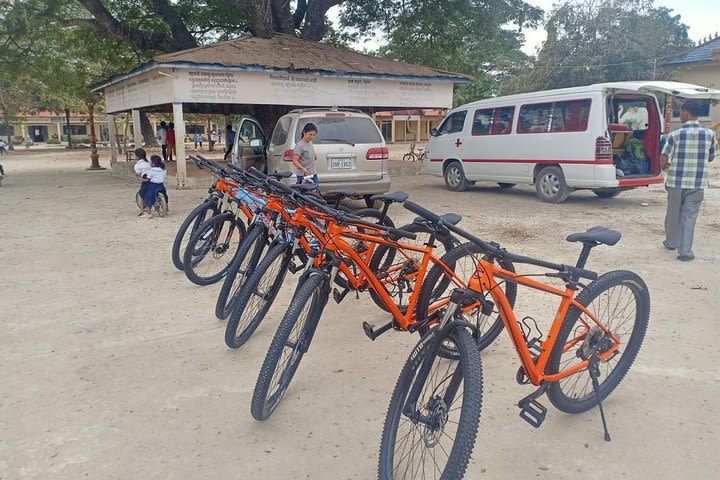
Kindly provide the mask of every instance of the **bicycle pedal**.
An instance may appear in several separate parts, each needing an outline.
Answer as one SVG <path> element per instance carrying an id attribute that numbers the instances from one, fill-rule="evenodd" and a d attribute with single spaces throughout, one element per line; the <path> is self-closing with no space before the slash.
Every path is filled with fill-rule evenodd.
<path id="1" fill-rule="evenodd" d="M 337 288 L 333 288 L 333 292 L 332 293 L 334 301 L 339 304 L 344 298 L 350 290 L 349 288 L 344 289 L 342 292 L 338 291 Z"/>
<path id="2" fill-rule="evenodd" d="M 288 265 L 288 270 L 293 274 L 294 274 L 303 269 L 303 265 L 294 265 L 296 264 L 292 261 L 290 261 L 290 263 Z"/>
<path id="3" fill-rule="evenodd" d="M 537 428 L 541 426 L 545 419 L 547 411 L 547 408 L 545 407 L 535 399 L 526 397 L 517 404 L 521 410 L 519 416 L 533 427 Z"/>
<path id="4" fill-rule="evenodd" d="M 375 325 L 372 325 L 365 321 L 362 323 L 362 327 L 366 335 L 369 338 L 374 341 L 376 338 L 384 333 L 392 327 L 392 321 L 381 327 L 377 330 L 375 330 Z"/>

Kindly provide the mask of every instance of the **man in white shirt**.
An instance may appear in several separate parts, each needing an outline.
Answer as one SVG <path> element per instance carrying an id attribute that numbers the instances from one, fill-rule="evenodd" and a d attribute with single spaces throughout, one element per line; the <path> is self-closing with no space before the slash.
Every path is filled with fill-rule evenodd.
<path id="1" fill-rule="evenodd" d="M 167 125 L 165 121 L 161 121 L 160 126 L 157 130 L 156 136 L 161 146 L 163 162 L 167 162 Z"/>
<path id="2" fill-rule="evenodd" d="M 622 123 L 627 124 L 630 130 L 647 130 L 648 120 L 647 108 L 640 108 L 637 106 L 630 106 L 622 115 L 619 121 Z"/>

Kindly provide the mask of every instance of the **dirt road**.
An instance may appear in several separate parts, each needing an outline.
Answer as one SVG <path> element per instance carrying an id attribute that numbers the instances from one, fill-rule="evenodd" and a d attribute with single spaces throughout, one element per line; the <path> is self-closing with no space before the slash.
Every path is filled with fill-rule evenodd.
<path id="1" fill-rule="evenodd" d="M 212 316 L 218 286 L 194 287 L 170 263 L 170 246 L 180 221 L 205 196 L 203 191 L 170 191 L 172 216 L 165 219 L 138 219 L 133 203 L 135 182 L 103 172 L 85 172 L 87 153 L 44 152 L 2 158 L 7 175 L 0 192 L 0 478 L 121 478 L 374 479 L 384 414 L 399 371 L 416 338 L 408 333 L 389 333 L 371 343 L 362 332 L 361 321 L 382 324 L 388 319 L 365 295 L 328 306 L 315 339 L 280 407 L 268 421 L 259 424 L 250 417 L 249 404 L 260 365 L 296 280 L 291 278 L 254 338 L 240 351 L 230 351 L 223 343 L 224 324 Z M 716 340 L 720 307 L 720 189 L 708 189 L 698 224 L 694 262 L 682 263 L 662 247 L 665 194 L 661 186 L 629 192 L 605 201 L 588 192 L 575 193 L 561 206 L 539 203 L 530 185 L 503 192 L 488 184 L 460 194 L 447 192 L 440 179 L 426 176 L 396 177 L 392 186 L 432 209 L 464 214 L 462 225 L 517 252 L 566 263 L 574 262 L 580 249 L 564 241 L 565 235 L 601 224 L 624 232 L 619 245 L 594 249 L 587 267 L 601 271 L 623 267 L 638 272 L 649 285 L 652 301 L 650 328 L 635 365 L 605 406 L 613 442 L 605 443 L 597 410 L 571 417 L 551 408 L 541 429 L 535 430 L 520 419 L 515 404 L 532 390 L 514 382 L 518 361 L 505 334 L 482 355 L 485 388 L 479 434 L 467 478 L 546 479 L 693 479 L 718 478 L 720 433 L 720 349 Z M 518 311 L 540 321 L 553 317 L 546 302 L 521 290 Z M 414 217 L 398 207 L 393 212 L 399 225 Z"/>

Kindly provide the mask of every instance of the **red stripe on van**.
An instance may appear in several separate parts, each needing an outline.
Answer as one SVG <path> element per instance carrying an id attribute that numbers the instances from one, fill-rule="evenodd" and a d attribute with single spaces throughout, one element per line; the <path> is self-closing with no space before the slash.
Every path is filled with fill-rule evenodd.
<path id="1" fill-rule="evenodd" d="M 661 176 L 657 176 L 655 177 L 627 178 L 618 179 L 620 187 L 625 187 L 646 186 L 652 184 L 659 184 L 664 183 L 664 178 Z"/>
<path id="2" fill-rule="evenodd" d="M 463 162 L 472 163 L 518 163 L 541 164 L 575 164 L 598 165 L 609 165 L 613 164 L 611 159 L 599 161 L 591 160 L 551 160 L 547 159 L 541 160 L 526 160 L 522 159 L 518 160 L 514 159 L 462 159 Z M 444 159 L 431 159 L 430 162 L 442 162 Z"/>

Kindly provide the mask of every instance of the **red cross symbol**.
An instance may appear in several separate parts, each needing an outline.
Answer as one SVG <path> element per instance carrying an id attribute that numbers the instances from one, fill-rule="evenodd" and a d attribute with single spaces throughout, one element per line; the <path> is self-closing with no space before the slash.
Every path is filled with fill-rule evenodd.
<path id="1" fill-rule="evenodd" d="M 459 147 L 462 143 L 462 141 L 458 138 L 455 143 L 456 147 Z"/>

